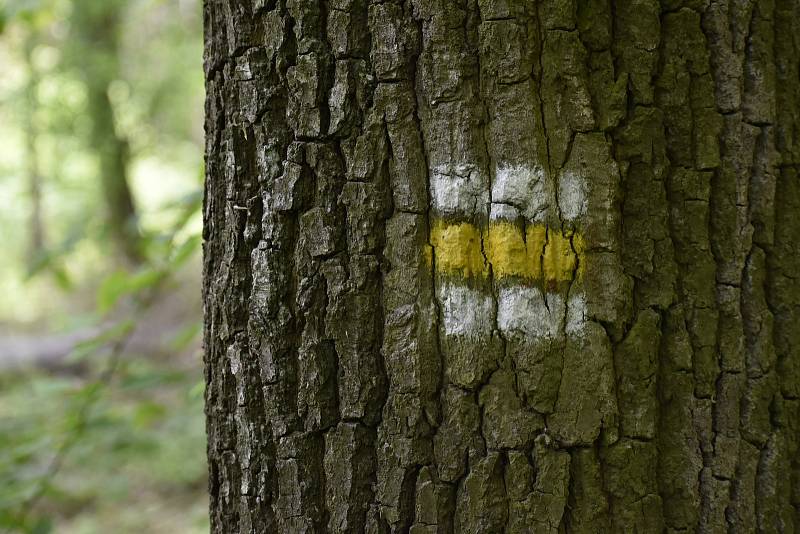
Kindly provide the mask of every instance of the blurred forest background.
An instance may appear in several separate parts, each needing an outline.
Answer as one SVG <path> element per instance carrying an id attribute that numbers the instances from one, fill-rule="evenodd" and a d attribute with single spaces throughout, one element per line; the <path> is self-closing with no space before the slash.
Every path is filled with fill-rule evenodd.
<path id="1" fill-rule="evenodd" d="M 201 314 L 199 260 L 201 218 L 203 129 L 202 15 L 200 0 L 0 0 L 0 281 L 0 532 L 61 533 L 139 532 L 160 533 L 207 532 L 205 442 L 200 344 Z"/>

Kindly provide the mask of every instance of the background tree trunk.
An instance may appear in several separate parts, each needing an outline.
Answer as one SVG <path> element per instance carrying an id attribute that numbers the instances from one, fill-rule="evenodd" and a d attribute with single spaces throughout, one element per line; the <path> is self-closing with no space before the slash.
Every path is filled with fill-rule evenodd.
<path id="1" fill-rule="evenodd" d="M 800 283 L 797 276 L 800 259 L 800 139 L 800 4 L 795 0 L 726 2 L 626 0 L 528 1 L 206 0 L 207 174 L 205 208 L 205 344 L 212 531 L 217 532 L 793 532 L 800 527 Z"/>
<path id="2" fill-rule="evenodd" d="M 45 242 L 42 201 L 43 194 L 42 189 L 43 182 L 39 162 L 39 153 L 37 147 L 39 131 L 36 117 L 38 106 L 39 73 L 33 59 L 33 54 L 35 43 L 35 34 L 30 34 L 24 44 L 25 60 L 28 78 L 25 89 L 26 95 L 24 112 L 25 116 L 24 120 L 26 172 L 26 178 L 30 204 L 30 210 L 28 230 L 29 235 L 27 253 L 27 262 L 29 267 L 34 267 L 41 258 L 45 250 Z"/>
<path id="3" fill-rule="evenodd" d="M 122 0 L 80 0 L 75 7 L 71 21 L 81 46 L 78 50 L 73 52 L 76 65 L 85 77 L 87 92 L 87 110 L 91 123 L 90 141 L 99 161 L 100 184 L 106 207 L 106 219 L 110 236 L 127 261 L 135 264 L 142 260 L 141 242 L 135 205 L 129 182 L 128 167 L 130 157 L 128 140 L 119 132 L 109 91 L 112 82 L 119 79 L 119 45 L 120 17 L 124 16 L 124 8 L 127 3 Z"/>

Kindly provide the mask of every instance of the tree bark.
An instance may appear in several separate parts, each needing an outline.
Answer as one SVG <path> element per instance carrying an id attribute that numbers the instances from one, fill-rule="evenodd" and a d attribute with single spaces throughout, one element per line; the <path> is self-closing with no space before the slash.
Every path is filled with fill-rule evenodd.
<path id="1" fill-rule="evenodd" d="M 206 176 L 204 273 L 206 396 L 212 532 L 263 532 L 792 532 L 800 528 L 800 254 L 800 138 L 800 4 L 795 0 L 727 2 L 627 0 L 396 0 L 206 0 Z"/>

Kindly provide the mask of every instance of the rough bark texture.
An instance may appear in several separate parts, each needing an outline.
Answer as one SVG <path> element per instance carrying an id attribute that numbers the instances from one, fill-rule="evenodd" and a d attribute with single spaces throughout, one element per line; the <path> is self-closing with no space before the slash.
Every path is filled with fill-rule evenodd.
<path id="1" fill-rule="evenodd" d="M 205 219 L 206 389 L 213 532 L 489 532 L 794 532 L 800 530 L 800 254 L 800 5 L 797 1 L 607 0 L 206 0 L 207 156 Z"/>

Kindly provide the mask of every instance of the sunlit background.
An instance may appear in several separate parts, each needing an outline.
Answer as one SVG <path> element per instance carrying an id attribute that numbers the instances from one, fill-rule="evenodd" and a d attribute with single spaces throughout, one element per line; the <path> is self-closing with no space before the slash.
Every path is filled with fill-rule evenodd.
<path id="1" fill-rule="evenodd" d="M 0 453 L 0 532 L 155 533 L 207 532 L 205 438 L 203 425 L 199 246 L 203 135 L 202 13 L 200 0 L 0 0 Z"/>

